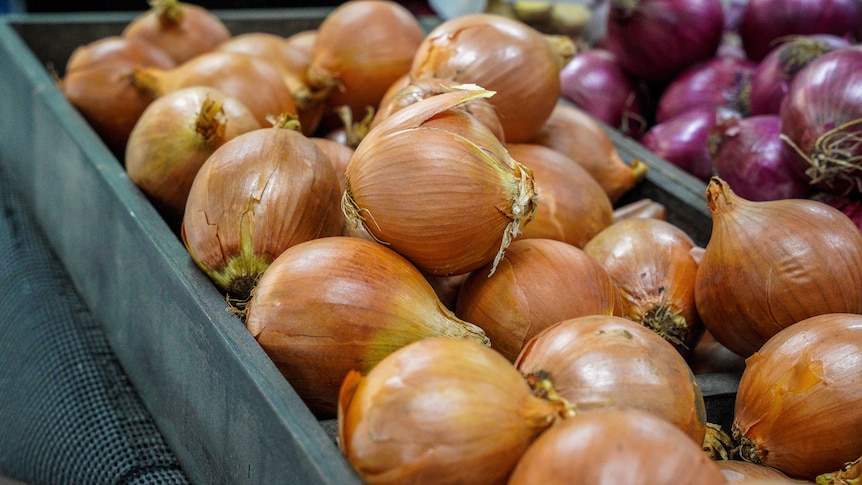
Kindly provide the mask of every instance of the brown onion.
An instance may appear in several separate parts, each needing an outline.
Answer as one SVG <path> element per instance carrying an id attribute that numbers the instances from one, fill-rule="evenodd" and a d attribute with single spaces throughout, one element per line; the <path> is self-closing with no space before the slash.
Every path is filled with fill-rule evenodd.
<path id="1" fill-rule="evenodd" d="M 613 207 L 604 190 L 592 176 L 578 164 L 559 152 L 542 145 L 526 143 L 507 144 L 506 148 L 511 156 L 533 171 L 537 193 L 541 194 L 535 217 L 531 223 L 524 227 L 521 238 L 543 238 L 559 240 L 581 248 L 592 238 L 613 223 Z"/>
<path id="2" fill-rule="evenodd" d="M 64 95 L 117 157 L 122 159 L 129 135 L 140 116 L 154 98 L 153 94 L 135 85 L 131 74 L 141 67 L 169 69 L 175 66 L 173 60 L 160 50 L 147 43 L 112 35 L 75 48 L 67 63 L 65 73 L 59 85 Z"/>
<path id="3" fill-rule="evenodd" d="M 261 128 L 251 111 L 240 102 L 213 88 L 199 86 L 179 90 L 156 99 L 144 111 L 130 134 L 125 154 L 125 167 L 130 178 L 149 198 L 155 207 L 173 228 L 179 228 L 192 182 L 201 166 L 213 152 L 227 141 L 243 133 Z"/>
<path id="4" fill-rule="evenodd" d="M 780 483 L 800 483 L 797 481 L 793 481 L 785 474 L 779 470 L 771 467 L 739 460 L 724 459 L 726 460 L 716 460 L 717 465 L 727 479 L 728 483 L 747 482 L 753 480 L 784 480 Z"/>
<path id="5" fill-rule="evenodd" d="M 489 267 L 479 269 L 471 273 L 461 285 L 456 306 L 456 315 L 481 327 L 488 335 L 495 349 L 512 361 L 516 359 L 524 344 L 544 329 L 564 319 L 597 314 L 613 315 L 619 304 L 619 297 L 613 281 L 605 269 L 580 249 L 567 243 L 549 239 L 525 239 L 513 241 L 493 275 L 489 276 Z"/>
<path id="6" fill-rule="evenodd" d="M 354 152 L 354 149 L 344 144 L 327 138 L 317 137 L 308 137 L 329 159 L 332 163 L 336 173 L 339 182 L 340 192 L 343 192 L 346 187 L 346 168 L 348 163 Z"/>
<path id="7" fill-rule="evenodd" d="M 405 7 L 397 2 L 388 0 L 355 0 L 341 5 L 327 15 L 318 28 L 308 72 L 309 83 L 312 89 L 327 92 L 329 107 L 348 106 L 357 118 L 365 113 L 367 108 L 376 108 L 386 91 L 392 83 L 409 71 L 415 53 L 424 36 L 424 31 L 417 18 Z"/>
<path id="8" fill-rule="evenodd" d="M 335 417 L 339 387 L 347 373 L 355 369 L 365 374 L 385 356 L 408 343 L 432 336 L 468 338 L 487 346 L 489 340 L 477 326 L 460 320 L 444 307 L 421 273 L 401 256 L 382 245 L 361 239 L 344 237 L 324 237 L 289 247 L 269 266 L 254 289 L 246 311 L 246 327 L 311 410 L 319 417 Z"/>
<path id="9" fill-rule="evenodd" d="M 608 272 L 618 287 L 622 304 L 622 316 L 639 323 L 652 330 L 672 344 L 684 356 L 689 355 L 703 334 L 704 328 L 695 305 L 694 285 L 698 264 L 689 253 L 696 245 L 687 233 L 674 224 L 654 218 L 635 218 L 614 223 L 591 239 L 584 247 L 584 252 L 600 263 Z"/>
<path id="10" fill-rule="evenodd" d="M 739 456 L 744 460 L 777 468 L 791 477 L 814 480 L 818 475 L 834 471 L 862 455 L 862 339 L 862 316 L 856 314 L 833 313 L 814 316 L 788 326 L 770 338 L 758 351 L 748 358 L 738 386 L 732 429 L 733 438 L 739 443 Z"/>
<path id="11" fill-rule="evenodd" d="M 149 0 L 150 9 L 136 17 L 123 29 L 122 36 L 145 41 L 157 47 L 171 56 L 176 64 L 180 64 L 211 50 L 231 37 L 231 33 L 222 21 L 208 9 L 200 5 L 187 3 L 176 0 Z"/>
<path id="12" fill-rule="evenodd" d="M 460 16 L 446 20 L 432 29 L 418 47 L 410 72 L 413 78 L 435 78 L 450 79 L 459 83 L 476 84 L 498 93 L 488 101 L 497 108 L 503 127 L 506 141 L 515 143 L 531 141 L 550 115 L 560 95 L 559 73 L 562 65 L 574 54 L 574 43 L 566 37 L 566 42 L 551 42 L 548 37 L 526 24 L 503 16 L 486 13 L 474 13 Z M 558 41 L 564 38 L 558 36 L 552 39 Z"/>
<path id="13" fill-rule="evenodd" d="M 338 181 L 331 162 L 310 140 L 295 129 L 279 124 L 273 127 L 250 131 L 230 140 L 215 151 L 198 171 L 189 193 L 181 230 L 182 239 L 193 260 L 228 297 L 239 302 L 246 301 L 261 275 L 273 260 L 290 246 L 319 237 L 339 235 L 343 227 L 343 216 L 339 209 Z"/>
<path id="14" fill-rule="evenodd" d="M 370 131 L 357 148 L 347 167 L 347 188 L 344 193 L 343 206 L 347 220 L 355 225 L 361 225 L 376 239 L 402 254 L 425 273 L 444 276 L 466 273 L 500 259 L 510 243 L 533 217 L 537 204 L 532 172 L 512 158 L 488 127 L 467 113 L 450 109 L 476 98 L 486 97 L 493 93 L 480 89 L 465 89 L 429 97 L 399 110 Z"/>
<path id="15" fill-rule="evenodd" d="M 643 217 L 654 218 L 662 220 L 667 220 L 667 214 L 666 207 L 660 203 L 648 198 L 643 198 L 622 205 L 615 208 L 613 214 L 615 222 L 633 218 Z"/>
<path id="16" fill-rule="evenodd" d="M 606 192 L 612 203 L 616 203 L 622 195 L 634 188 L 645 176 L 648 169 L 647 165 L 638 159 L 632 160 L 631 164 L 625 163 L 620 157 L 615 145 L 599 123 L 583 110 L 572 105 L 560 103 L 555 106 L 550 116 L 540 130 L 530 141 L 557 150 L 581 165 L 596 179 Z"/>
<path id="17" fill-rule="evenodd" d="M 237 99 L 248 107 L 262 126 L 270 126 L 273 118 L 286 114 L 296 116 L 298 112 L 292 93 L 278 69 L 265 60 L 240 53 L 213 51 L 198 56 L 172 69 L 145 68 L 137 70 L 134 75 L 134 82 L 143 89 L 149 90 L 156 96 L 162 96 L 170 92 L 187 87 L 203 85 L 216 88 L 228 95 Z"/>
<path id="18" fill-rule="evenodd" d="M 521 456 L 533 440 L 556 421 L 565 409 L 561 404 L 533 396 L 528 384 L 507 360 L 494 350 L 469 340 L 436 337 L 424 339 L 406 346 L 388 355 L 364 377 L 354 372 L 344 380 L 339 402 L 338 431 L 340 448 L 366 484 L 441 483 L 503 484 Z"/>
<path id="19" fill-rule="evenodd" d="M 709 332 L 704 332 L 703 336 L 687 358 L 688 363 L 695 375 L 715 373 L 738 373 L 745 369 L 745 359 L 714 339 Z"/>
<path id="20" fill-rule="evenodd" d="M 520 372 L 530 380 L 548 379 L 554 386 L 558 395 L 581 411 L 608 406 L 629 406 L 645 410 L 672 423 L 698 444 L 702 444 L 706 435 L 706 418 L 705 403 L 698 384 L 685 361 L 672 345 L 652 331 L 628 319 L 610 315 L 591 315 L 562 321 L 545 329 L 527 343 L 515 363 Z"/>
<path id="21" fill-rule="evenodd" d="M 862 233 L 846 215 L 824 203 L 806 199 L 787 199 L 761 202 L 749 201 L 735 194 L 723 179 L 713 176 L 706 190 L 707 204 L 713 219 L 712 232 L 699 266 L 695 284 L 696 307 L 707 329 L 720 342 L 743 357 L 751 355 L 773 335 L 783 328 L 808 317 L 826 313 L 862 313 Z"/>
<path id="22" fill-rule="evenodd" d="M 699 444 L 671 424 L 647 412 L 632 407 L 609 407 L 580 413 L 557 423 L 541 434 L 525 452 L 508 481 L 509 485 L 543 485 L 554 483 L 604 485 L 628 485 L 725 484 L 726 480 L 716 464 L 703 453 Z"/>

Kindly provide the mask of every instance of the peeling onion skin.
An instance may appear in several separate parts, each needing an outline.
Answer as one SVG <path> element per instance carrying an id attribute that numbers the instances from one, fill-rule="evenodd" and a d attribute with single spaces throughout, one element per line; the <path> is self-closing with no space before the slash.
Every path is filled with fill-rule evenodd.
<path id="1" fill-rule="evenodd" d="M 707 330 L 720 342 L 734 352 L 744 357 L 750 356 L 778 331 L 808 317 L 826 313 L 862 313 L 862 233 L 846 215 L 824 203 L 805 199 L 789 199 L 759 202 L 749 201 L 733 193 L 730 186 L 721 178 L 713 177 L 706 190 L 707 202 L 713 218 L 712 232 L 699 265 L 695 283 L 696 306 Z"/>
<path id="2" fill-rule="evenodd" d="M 585 253 L 600 263 L 608 272 L 618 287 L 622 304 L 622 316 L 639 323 L 652 330 L 672 344 L 685 357 L 689 356 L 704 333 L 704 327 L 695 305 L 694 285 L 698 264 L 690 254 L 695 245 L 690 236 L 677 226 L 668 222 L 651 218 L 637 218 L 615 223 L 591 239 L 584 247 Z"/>
<path id="3" fill-rule="evenodd" d="M 488 277 L 489 268 L 483 268 L 469 274 L 461 285 L 456 304 L 456 315 L 479 326 L 488 334 L 494 348 L 513 362 L 527 342 L 544 329 L 562 320 L 589 315 L 612 315 L 620 305 L 616 287 L 608 272 L 579 248 L 557 240 L 537 239 L 516 240 L 511 244 L 494 274 Z"/>
<path id="4" fill-rule="evenodd" d="M 357 372 L 349 374 L 342 385 L 339 403 L 338 432 L 340 448 L 366 484 L 443 483 L 504 484 L 520 457 L 537 436 L 560 419 L 563 404 L 534 396 L 528 384 L 507 360 L 494 350 L 464 339 L 429 338 L 408 345 L 387 356 L 364 377 Z"/>
<path id="5" fill-rule="evenodd" d="M 715 462 L 709 459 L 698 443 L 666 421 L 639 409 L 627 407 L 609 407 L 586 411 L 557 423 L 537 438 L 524 454 L 510 477 L 509 485 L 546 485 L 552 483 L 576 485 L 674 485 L 678 484 L 719 485 L 727 482 Z"/>
<path id="6" fill-rule="evenodd" d="M 756 353 L 748 358 L 738 386 L 732 431 L 733 438 L 740 444 L 739 455 L 745 460 L 773 467 L 794 478 L 813 480 L 819 475 L 837 470 L 862 455 L 862 385 L 862 315 L 834 313 L 815 316 L 796 323 L 777 333 Z"/>
<path id="7" fill-rule="evenodd" d="M 545 329 L 527 343 L 515 362 L 515 366 L 525 377 L 545 375 L 552 381 L 559 395 L 581 411 L 610 406 L 630 406 L 649 412 L 671 423 L 697 443 L 702 444 L 706 435 L 706 413 L 704 400 L 698 384 L 687 363 L 672 345 L 652 331 L 630 320 L 618 316 L 592 315 L 562 321 Z"/>
<path id="8" fill-rule="evenodd" d="M 385 356 L 409 343 L 423 338 L 440 336 L 470 339 L 488 346 L 488 337 L 475 325 L 460 320 L 440 302 L 434 290 L 417 269 L 397 253 L 375 242 L 349 237 L 324 237 L 297 244 L 284 251 L 266 270 L 254 290 L 246 311 L 246 327 L 315 415 L 321 418 L 335 417 L 339 388 L 345 375 L 353 369 L 366 373 Z"/>

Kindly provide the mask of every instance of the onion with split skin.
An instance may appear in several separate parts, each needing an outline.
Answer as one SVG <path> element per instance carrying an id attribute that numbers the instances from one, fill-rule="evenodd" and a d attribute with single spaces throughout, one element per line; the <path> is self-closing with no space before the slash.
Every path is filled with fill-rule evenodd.
<path id="1" fill-rule="evenodd" d="M 292 246 L 279 255 L 266 270 L 254 289 L 245 314 L 246 327 L 306 404 L 320 418 L 335 417 L 339 388 L 345 376 L 354 369 L 366 374 L 385 356 L 411 342 L 430 337 L 464 338 L 488 346 L 488 338 L 477 326 L 459 319 L 440 302 L 432 288 L 419 271 L 401 256 L 382 245 L 362 239 L 336 236 L 314 239 Z"/>
<path id="2" fill-rule="evenodd" d="M 835 471 L 862 455 L 862 372 L 862 314 L 830 313 L 810 317 L 786 327 L 771 338 L 754 354 L 748 358 L 738 386 L 732 429 L 733 438 L 739 444 L 738 453 L 743 460 L 773 467 L 794 478 L 813 480 L 819 475 Z"/>
<path id="3" fill-rule="evenodd" d="M 408 345 L 388 355 L 365 376 L 353 371 L 344 381 L 339 400 L 338 427 L 338 443 L 347 459 L 367 484 L 439 483 L 503 484 L 530 443 L 567 413 L 566 403 L 535 397 L 526 382 L 509 361 L 492 349 L 468 340 L 437 337 L 424 339 Z"/>
<path id="4" fill-rule="evenodd" d="M 489 277 L 490 268 L 482 268 L 471 273 L 461 285 L 456 304 L 456 315 L 481 327 L 488 335 L 495 349 L 512 361 L 516 359 L 526 342 L 546 328 L 568 318 L 598 314 L 613 315 L 619 305 L 619 297 L 612 279 L 603 267 L 578 248 L 564 242 L 550 239 L 523 239 L 512 242 L 494 274 Z"/>
<path id="5" fill-rule="evenodd" d="M 749 357 L 780 330 L 806 318 L 825 313 L 862 313 L 862 233 L 846 215 L 824 203 L 806 199 L 788 199 L 758 202 L 747 200 L 735 194 L 727 183 L 719 177 L 713 177 L 706 190 L 707 205 L 712 215 L 713 227 L 699 266 L 695 282 L 696 306 L 706 328 L 716 340 L 743 357 Z"/>

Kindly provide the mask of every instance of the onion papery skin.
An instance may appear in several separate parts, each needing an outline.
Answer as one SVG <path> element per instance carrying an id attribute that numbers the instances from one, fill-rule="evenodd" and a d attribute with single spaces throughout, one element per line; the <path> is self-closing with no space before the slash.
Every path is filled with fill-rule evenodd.
<path id="1" fill-rule="evenodd" d="M 610 315 L 590 315 L 561 321 L 543 330 L 526 344 L 515 362 L 515 366 L 529 380 L 534 376 L 546 376 L 553 384 L 559 396 L 581 411 L 610 406 L 630 406 L 647 411 L 671 423 L 697 443 L 702 445 L 706 432 L 706 417 L 705 404 L 699 387 L 686 361 L 673 346 L 653 331 L 626 318 Z"/>
<path id="2" fill-rule="evenodd" d="M 795 481 L 779 470 L 765 465 L 761 465 L 736 459 L 722 459 L 715 462 L 727 479 L 729 483 L 747 483 L 753 480 L 779 480 L 779 483 L 800 483 L 799 481 Z"/>
<path id="3" fill-rule="evenodd" d="M 718 122 L 711 131 L 709 138 L 709 147 L 710 157 L 715 173 L 729 184 L 737 195 L 752 201 L 761 201 L 810 197 L 813 193 L 813 189 L 793 158 L 793 155 L 780 137 L 781 127 L 779 115 L 756 115 L 743 118 L 729 118 Z"/>
<path id="4" fill-rule="evenodd" d="M 819 475 L 837 470 L 862 455 L 862 365 L 862 315 L 836 313 L 819 315 L 798 322 L 777 333 L 756 353 L 747 359 L 737 392 L 732 431 L 734 439 L 740 444 L 739 455 L 745 460 L 774 467 L 794 478 L 813 480 Z"/>
<path id="5" fill-rule="evenodd" d="M 487 268 L 472 272 L 461 285 L 455 312 L 458 317 L 475 324 L 484 330 L 491 340 L 493 348 L 514 362 L 526 343 L 544 329 L 566 319 L 590 315 L 613 315 L 620 304 L 616 288 L 608 272 L 579 248 L 560 241 L 548 239 L 524 239 L 513 242 L 493 275 L 489 277 Z"/>
<path id="6" fill-rule="evenodd" d="M 244 302 L 268 265 L 288 247 L 314 238 L 340 235 L 344 226 L 344 219 L 339 207 L 340 194 L 336 173 L 329 159 L 306 137 L 294 129 L 275 126 L 247 132 L 232 139 L 217 149 L 200 168 L 189 192 L 181 230 L 182 239 L 193 260 L 228 297 Z"/>
<path id="7" fill-rule="evenodd" d="M 213 13 L 203 6 L 174 0 L 151 0 L 151 9 L 141 14 L 126 25 L 121 35 L 145 41 L 159 48 L 171 56 L 175 63 L 181 64 L 199 55 L 210 51 L 231 37 L 231 33 L 224 23 Z"/>
<path id="8" fill-rule="evenodd" d="M 125 167 L 130 178 L 148 197 L 172 228 L 178 229 L 182 221 L 188 195 L 195 176 L 202 165 L 213 152 L 227 141 L 243 133 L 262 128 L 251 111 L 240 102 L 213 88 L 199 86 L 178 90 L 156 99 L 144 111 L 130 134 L 125 154 Z"/>
<path id="9" fill-rule="evenodd" d="M 335 417 L 340 386 L 346 375 L 353 369 L 366 373 L 385 356 L 409 343 L 428 337 L 467 338 L 487 346 L 489 340 L 477 326 L 460 320 L 439 301 L 435 292 L 418 270 L 394 251 L 374 242 L 350 237 L 324 237 L 291 246 L 272 262 L 253 291 L 246 313 L 245 326 L 314 414 L 322 419 Z"/>
<path id="10" fill-rule="evenodd" d="M 862 142 L 862 68 L 862 46 L 855 45 L 824 54 L 811 62 L 795 76 L 780 110 L 782 135 L 813 184 L 821 190 L 839 193 L 853 191 L 862 193 Z"/>
<path id="11" fill-rule="evenodd" d="M 147 67 L 170 69 L 176 65 L 166 54 L 147 43 L 112 35 L 75 48 L 67 62 L 66 69 L 59 86 L 65 97 L 81 114 L 117 158 L 122 159 L 129 135 L 140 116 L 154 98 L 153 94 L 136 86 L 132 81 L 131 74 L 137 69 Z"/>
<path id="12" fill-rule="evenodd" d="M 463 274 L 499 260 L 508 246 L 535 214 L 537 196 L 531 171 L 512 158 L 489 128 L 471 115 L 451 109 L 473 98 L 488 96 L 489 92 L 480 88 L 436 95 L 417 102 L 389 116 L 362 139 L 346 169 L 347 186 L 342 204 L 348 222 L 363 227 L 375 238 L 403 255 L 425 273 L 440 276 Z"/>
<path id="13" fill-rule="evenodd" d="M 732 110 L 746 117 L 751 113 L 748 104 L 750 87 L 756 64 L 748 60 L 729 57 L 715 57 L 690 66 L 672 80 L 663 91 L 659 99 L 655 118 L 657 123 L 661 123 L 675 116 L 694 109 L 714 109 L 723 108 Z"/>
<path id="14" fill-rule="evenodd" d="M 614 53 L 625 70 L 639 79 L 660 83 L 669 81 L 685 69 L 699 61 L 712 57 L 716 52 L 722 40 L 724 29 L 724 16 L 721 0 L 612 0 L 608 14 L 607 31 L 598 46 Z"/>
<path id="15" fill-rule="evenodd" d="M 852 38 L 854 30 L 862 23 L 862 6 L 855 0 L 748 0 L 737 30 L 743 47 L 748 57 L 755 61 L 762 61 L 782 38 L 795 35 L 830 34 L 841 37 Z"/>
<path id="16" fill-rule="evenodd" d="M 272 118 L 287 114 L 297 117 L 298 112 L 293 96 L 278 69 L 263 59 L 233 52 L 223 52 L 215 51 L 199 55 L 172 69 L 166 70 L 153 68 L 141 69 L 136 72 L 134 82 L 143 89 L 148 89 L 157 97 L 179 89 L 194 86 L 204 86 L 213 87 L 240 101 L 248 107 L 262 126 L 272 126 Z"/>
<path id="17" fill-rule="evenodd" d="M 509 485 L 544 485 L 550 483 L 605 485 L 627 484 L 632 485 L 721 484 L 727 483 L 717 466 L 690 437 L 669 423 L 645 411 L 628 407 L 611 407 L 587 411 L 561 421 L 542 433 L 523 455 L 509 481 Z"/>
<path id="18" fill-rule="evenodd" d="M 308 137 L 329 159 L 332 163 L 337 176 L 341 194 L 346 187 L 346 168 L 348 163 L 354 152 L 354 149 L 342 143 L 327 138 L 319 137 Z"/>
<path id="19" fill-rule="evenodd" d="M 497 94 L 488 100 L 497 108 L 507 141 L 511 143 L 527 142 L 537 133 L 550 115 L 560 96 L 560 70 L 574 51 L 573 43 L 569 42 L 570 52 L 559 53 L 543 34 L 523 23 L 503 16 L 485 13 L 463 15 L 444 21 L 429 32 L 417 50 L 410 72 L 413 78 L 444 78 L 467 84 L 476 84 Z"/>
<path id="20" fill-rule="evenodd" d="M 561 103 L 555 106 L 550 116 L 537 134 L 529 142 L 541 145 L 557 150 L 579 164 L 589 172 L 604 189 L 612 203 L 616 203 L 621 197 L 643 180 L 648 169 L 646 164 L 636 159 L 629 164 L 623 161 L 610 137 L 598 121 L 582 109 L 572 105 Z"/>
<path id="21" fill-rule="evenodd" d="M 443 483 L 503 484 L 529 445 L 542 432 L 559 420 L 560 403 L 533 396 L 530 387 L 509 361 L 493 350 L 466 339 L 428 338 L 408 345 L 388 355 L 364 377 L 354 372 L 344 381 L 339 402 L 339 446 L 366 484 Z"/>
<path id="22" fill-rule="evenodd" d="M 309 83 L 313 90 L 327 92 L 327 103 L 330 109 L 345 105 L 350 107 L 354 117 L 361 117 L 368 107 L 376 108 L 390 85 L 410 70 L 414 55 L 424 37 L 425 33 L 418 21 L 408 9 L 396 2 L 385 0 L 358 0 L 342 4 L 326 16 L 318 28 L 308 72 Z"/>
<path id="23" fill-rule="evenodd" d="M 712 232 L 699 265 L 695 285 L 696 306 L 706 328 L 719 342 L 743 357 L 749 357 L 780 330 L 806 318 L 826 313 L 862 313 L 862 235 L 850 219 L 839 211 L 823 203 L 806 199 L 789 199 L 759 202 L 746 200 L 735 194 L 724 180 L 714 177 L 706 189 L 707 204 L 713 219 Z"/>
<path id="24" fill-rule="evenodd" d="M 749 103 L 752 115 L 773 114 L 778 114 L 783 100 L 796 73 L 813 60 L 823 54 L 839 48 L 850 46 L 850 42 L 846 38 L 825 34 L 814 34 L 792 37 L 773 48 L 757 65 L 752 76 L 749 97 Z"/>
<path id="25" fill-rule="evenodd" d="M 620 65 L 615 55 L 610 51 L 599 48 L 591 48 L 578 54 L 561 69 L 560 76 L 561 95 L 579 107 L 605 123 L 635 138 L 639 138 L 646 128 L 647 123 L 643 96 L 634 79 Z"/>
<path id="26" fill-rule="evenodd" d="M 717 112 L 711 108 L 701 108 L 687 111 L 672 117 L 651 127 L 639 141 L 642 145 L 656 155 L 703 181 L 707 181 L 714 173 L 708 145 L 709 135 L 717 120 Z"/>
<path id="27" fill-rule="evenodd" d="M 534 220 L 524 227 L 520 238 L 542 238 L 559 240 L 580 248 L 596 235 L 613 223 L 613 208 L 609 198 L 601 186 L 584 168 L 561 153 L 543 145 L 522 143 L 505 145 L 509 154 L 533 172 L 537 192 L 541 195 Z"/>
<path id="28" fill-rule="evenodd" d="M 690 236 L 677 226 L 665 221 L 649 218 L 637 218 L 615 223 L 598 234 L 584 246 L 584 252 L 602 265 L 613 279 L 619 291 L 622 305 L 622 316 L 643 325 L 652 330 L 672 344 L 684 356 L 689 356 L 703 334 L 704 328 L 695 306 L 694 285 L 698 265 L 689 252 L 696 246 Z"/>

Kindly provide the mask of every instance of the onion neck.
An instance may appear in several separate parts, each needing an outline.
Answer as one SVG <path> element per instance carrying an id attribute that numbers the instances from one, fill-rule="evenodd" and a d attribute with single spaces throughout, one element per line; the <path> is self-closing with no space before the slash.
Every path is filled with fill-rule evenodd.
<path id="1" fill-rule="evenodd" d="M 224 118 L 223 103 L 214 100 L 207 97 L 202 104 L 195 125 L 195 131 L 203 138 L 209 142 L 216 140 L 223 140 L 225 136 L 226 126 Z"/>
<path id="2" fill-rule="evenodd" d="M 706 193 L 706 198 L 709 211 L 714 215 L 712 216 L 728 211 L 734 204 L 734 195 L 729 186 L 724 180 L 714 175 L 707 186 Z"/>
<path id="3" fill-rule="evenodd" d="M 150 0 L 148 3 L 160 21 L 167 23 L 176 23 L 180 22 L 184 14 L 183 8 L 181 4 L 178 0 Z"/>

